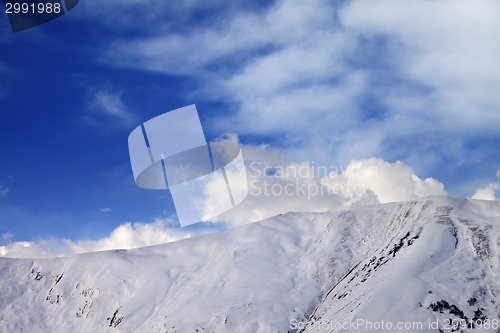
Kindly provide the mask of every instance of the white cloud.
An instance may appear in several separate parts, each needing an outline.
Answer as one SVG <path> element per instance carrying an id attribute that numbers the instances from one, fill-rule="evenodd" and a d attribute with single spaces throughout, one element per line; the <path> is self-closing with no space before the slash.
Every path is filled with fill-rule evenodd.
<path id="1" fill-rule="evenodd" d="M 158 29 L 133 40 L 116 40 L 106 52 L 105 61 L 114 66 L 130 67 L 195 78 L 201 84 L 187 95 L 191 98 L 209 98 L 229 102 L 237 109 L 215 121 L 222 131 L 235 131 L 241 134 L 280 136 L 283 147 L 292 158 L 310 158 L 311 143 L 320 142 L 325 164 L 332 160 L 345 165 L 351 160 L 379 156 L 389 160 L 409 161 L 418 170 L 433 170 L 442 159 L 457 162 L 476 148 L 467 141 L 477 135 L 498 136 L 499 113 L 500 67 L 496 65 L 500 52 L 500 44 L 494 42 L 500 25 L 494 13 L 499 12 L 500 2 L 490 0 L 454 2 L 450 0 L 422 1 L 409 4 L 396 0 L 335 2 L 324 0 L 303 1 L 279 0 L 262 10 L 240 10 L 220 11 L 220 19 L 186 29 Z M 183 9 L 188 17 L 190 12 L 188 7 Z M 190 6 L 202 5 L 194 0 Z"/>
<path id="2" fill-rule="evenodd" d="M 332 174 L 324 179 L 324 183 L 335 192 L 352 203 L 365 199 L 366 195 L 373 194 L 379 203 L 385 203 L 399 201 L 405 201 L 427 196 L 436 195 L 447 195 L 443 184 L 432 178 L 422 179 L 416 175 L 412 169 L 400 162 L 390 163 L 378 158 L 371 158 L 364 160 L 357 160 L 350 162 L 343 174 Z"/>
<path id="3" fill-rule="evenodd" d="M 487 186 L 480 188 L 477 189 L 474 193 L 471 198 L 473 199 L 484 200 L 499 200 L 495 195 L 495 191 L 496 191 L 500 190 L 500 183 L 489 183 Z"/>
<path id="4" fill-rule="evenodd" d="M 50 242 L 43 240 L 37 240 L 39 241 L 29 242 L 25 241 L 8 243 L 9 244 L 0 246 L 0 257 L 23 258 L 46 258 L 55 257 L 56 254 L 52 245 Z"/>
<path id="5" fill-rule="evenodd" d="M 94 115 L 100 115 L 112 120 L 116 122 L 117 121 L 119 125 L 127 125 L 133 123 L 135 119 L 135 115 L 129 110 L 123 101 L 122 94 L 105 89 L 103 90 L 99 90 L 92 92 L 92 96 L 90 104 L 90 110 L 94 112 Z M 97 122 L 94 119 L 93 122 Z"/>
<path id="6" fill-rule="evenodd" d="M 99 208 L 99 211 L 103 213 L 108 213 L 112 211 L 109 207 L 105 207 L 103 208 Z"/>
<path id="7" fill-rule="evenodd" d="M 396 89 L 383 97 L 391 111 L 397 113 L 419 113 L 425 118 L 433 118 L 441 131 L 460 133 L 465 129 L 479 133 L 483 131 L 495 132 L 500 121 L 500 115 L 497 111 L 500 104 L 500 99 L 496 92 L 500 87 L 500 68 L 494 65 L 500 54 L 500 45 L 494 42 L 500 26 L 495 14 L 500 10 L 500 3 L 493 0 L 485 0 L 477 1 L 469 0 L 457 2 L 451 0 L 427 1 L 408 3 L 395 0 L 384 0 L 375 2 L 355 1 L 345 7 L 341 14 L 342 21 L 348 29 L 359 35 L 369 38 L 389 38 L 389 45 L 392 57 L 390 64 L 403 79 L 419 84 L 421 88 L 406 92 Z M 429 108 L 419 104 L 417 98 L 430 102 Z"/>
<path id="8" fill-rule="evenodd" d="M 0 247 L 0 256 L 18 258 L 41 258 L 72 255 L 78 253 L 100 251 L 116 249 L 129 249 L 160 244 L 191 237 L 190 233 L 170 226 L 171 222 L 170 219 L 159 218 L 150 223 L 143 223 L 139 222 L 131 223 L 124 223 L 113 230 L 109 236 L 96 240 L 83 240 L 79 241 L 63 240 L 42 240 L 18 242 L 12 242 Z"/>
<path id="9" fill-rule="evenodd" d="M 495 192 L 500 190 L 500 182 L 496 181 L 498 182 L 491 182 L 487 185 L 476 189 L 471 197 L 471 199 L 485 200 L 489 200 L 493 201 L 496 200 L 500 200 L 500 199 L 496 197 Z M 500 169 L 496 171 L 496 177 L 500 179 Z"/>
<path id="10" fill-rule="evenodd" d="M 341 165 L 325 165 L 313 160 L 305 160 L 297 162 L 291 161 L 281 152 L 272 150 L 267 145 L 255 146 L 243 145 L 243 152 L 247 167 L 249 195 L 239 206 L 215 218 L 216 221 L 223 221 L 232 226 L 244 224 L 287 212 L 320 212 L 333 211 L 359 205 L 391 202 L 396 201 L 404 201 L 432 195 L 447 195 L 443 184 L 432 178 L 422 179 L 416 175 L 412 169 L 400 162 L 390 163 L 378 158 L 351 161 L 345 168 Z"/>
<path id="11" fill-rule="evenodd" d="M 90 240 L 74 242 L 69 240 L 65 241 L 65 244 L 72 253 L 77 253 L 99 251 L 114 249 L 128 249 L 166 243 L 190 237 L 189 233 L 176 229 L 168 227 L 169 221 L 162 219 L 157 219 L 151 223 L 125 223 L 114 229 L 110 235 L 102 239 L 95 241 Z"/>
<path id="12" fill-rule="evenodd" d="M 231 226 L 241 225 L 260 220 L 272 216 L 293 211 L 320 211 L 324 212 L 337 209 L 341 201 L 334 195 L 329 195 L 327 189 L 322 186 L 320 178 L 316 177 L 313 170 L 314 166 L 306 162 L 295 163 L 288 160 L 286 156 L 278 151 L 270 150 L 267 145 L 259 146 L 244 145 L 242 149 L 247 169 L 247 173 L 248 195 L 242 203 L 231 210 L 213 219 L 217 221 L 222 221 Z M 278 169 L 284 171 L 277 174 Z"/>

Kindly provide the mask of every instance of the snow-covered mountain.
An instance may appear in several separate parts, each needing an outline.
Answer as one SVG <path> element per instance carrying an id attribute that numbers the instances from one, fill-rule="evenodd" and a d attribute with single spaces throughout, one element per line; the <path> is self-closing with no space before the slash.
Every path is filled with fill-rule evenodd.
<path id="1" fill-rule="evenodd" d="M 500 203 L 441 197 L 432 197 L 409 202 L 362 207 L 338 213 L 290 213 L 227 231 L 147 248 L 89 253 L 66 258 L 32 260 L 0 258 L 0 332 L 64 332 L 138 332 L 218 332 L 390 332 L 435 332 L 456 330 L 466 332 L 499 332 L 500 308 Z M 451 326 L 462 323 L 463 328 Z"/>

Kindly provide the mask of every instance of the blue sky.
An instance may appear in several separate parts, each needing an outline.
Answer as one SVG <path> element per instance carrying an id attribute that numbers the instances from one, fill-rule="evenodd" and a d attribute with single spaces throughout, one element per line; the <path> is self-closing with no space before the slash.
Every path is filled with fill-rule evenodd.
<path id="1" fill-rule="evenodd" d="M 400 1 L 239 1 L 189 1 L 179 4 L 160 1 L 111 1 L 83 0 L 72 11 L 56 20 L 13 35 L 4 14 L 0 19 L 0 236 L 0 245 L 14 242 L 59 239 L 83 240 L 104 238 L 125 222 L 149 223 L 159 218 L 175 230 L 173 203 L 168 192 L 142 190 L 135 185 L 129 164 L 127 136 L 139 124 L 161 113 L 195 103 L 209 142 L 227 133 L 236 133 L 244 146 L 261 147 L 283 155 L 290 162 L 306 161 L 347 167 L 351 161 L 377 158 L 392 164 L 399 160 L 422 179 L 430 177 L 443 184 L 448 195 L 470 197 L 480 188 L 498 193 L 500 162 L 500 69 L 496 63 L 500 55 L 498 5 L 497 1 L 416 1 L 404 6 Z"/>

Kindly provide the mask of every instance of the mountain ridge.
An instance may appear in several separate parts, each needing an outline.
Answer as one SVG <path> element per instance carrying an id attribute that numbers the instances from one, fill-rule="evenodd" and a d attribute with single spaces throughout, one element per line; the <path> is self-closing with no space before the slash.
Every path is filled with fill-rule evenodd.
<path id="1" fill-rule="evenodd" d="M 475 321 L 500 320 L 500 203 L 436 196 L 411 201 L 359 207 L 341 212 L 313 213 L 288 213 L 227 231 L 145 248 L 88 253 L 65 258 L 43 259 L 0 259 L 1 296 L 0 303 L 0 332 L 197 332 L 322 332 L 375 331 L 366 323 L 421 323 L 423 327 L 404 330 L 419 332 L 459 331 L 494 332 L 467 325 Z M 463 328 L 445 324 L 449 318 L 456 319 L 455 324 L 466 323 Z M 364 319 L 364 326 L 350 327 L 344 323 L 354 323 Z M 381 331 L 392 330 L 386 326 Z"/>

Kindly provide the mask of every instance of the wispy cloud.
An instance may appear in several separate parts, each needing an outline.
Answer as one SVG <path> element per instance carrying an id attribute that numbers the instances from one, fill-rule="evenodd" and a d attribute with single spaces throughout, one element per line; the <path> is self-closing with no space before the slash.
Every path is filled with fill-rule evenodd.
<path id="1" fill-rule="evenodd" d="M 8 241 L 12 239 L 13 238 L 13 234 L 9 232 L 5 233 L 4 233 L 0 235 L 0 238 L 4 241 Z"/>
<path id="2" fill-rule="evenodd" d="M 5 198 L 9 192 L 10 190 L 9 185 L 13 183 L 14 182 L 14 178 L 12 177 L 7 177 L 7 180 L 1 179 L 0 180 L 0 198 Z"/>
<path id="3" fill-rule="evenodd" d="M 115 41 L 105 53 L 104 59 L 112 66 L 128 67 L 196 78 L 200 85 L 196 90 L 199 98 L 210 98 L 231 103 L 239 108 L 218 122 L 221 130 L 283 138 L 280 143 L 290 154 L 304 157 L 312 151 L 311 141 L 322 146 L 323 155 L 346 165 L 353 158 L 362 159 L 377 155 L 389 160 L 405 160 L 421 171 L 437 167 L 436 160 L 446 160 L 459 163 L 461 157 L 476 149 L 473 143 L 477 136 L 498 138 L 500 70 L 496 63 L 500 53 L 500 46 L 493 42 L 500 25 L 494 14 L 500 10 L 498 1 L 464 1 L 459 4 L 446 0 L 408 4 L 396 0 L 335 2 L 319 0 L 309 1 L 279 0 L 263 10 L 240 10 L 232 8 L 225 18 L 194 26 L 190 29 L 161 29 L 144 34 L 139 38 Z"/>
<path id="4" fill-rule="evenodd" d="M 99 208 L 99 211 L 103 213 L 108 213 L 112 211 L 111 208 L 107 207 L 103 207 L 105 208 Z"/>
<path id="5" fill-rule="evenodd" d="M 368 38 L 388 38 L 388 50 L 381 51 L 391 57 L 388 64 L 400 78 L 414 84 L 414 88 L 408 83 L 401 86 L 402 90 L 393 85 L 396 89 L 383 95 L 384 101 L 393 113 L 416 114 L 435 120 L 440 129 L 449 132 L 462 133 L 464 129 L 494 133 L 500 120 L 498 109 L 500 99 L 495 91 L 500 85 L 500 69 L 492 66 L 500 52 L 500 45 L 492 42 L 500 24 L 493 13 L 500 11 L 500 4 L 495 1 L 464 1 L 459 4 L 447 0 L 428 2 L 415 2 L 410 5 L 392 0 L 374 2 L 354 1 L 346 7 L 341 16 L 345 26 L 356 34 Z M 430 109 L 418 102 L 419 97 L 430 104 Z M 426 21 L 425 25 L 417 24 Z"/>
<path id="6" fill-rule="evenodd" d="M 0 198 L 4 198 L 8 193 L 10 189 L 2 184 L 0 182 Z"/>
<path id="7" fill-rule="evenodd" d="M 87 92 L 88 100 L 86 111 L 83 115 L 83 117 L 87 123 L 97 126 L 114 127 L 125 127 L 135 123 L 136 119 L 136 115 L 132 111 L 125 102 L 123 98 L 123 94 L 110 86 L 110 84 L 108 84 L 103 87 L 89 87 Z"/>
<path id="8" fill-rule="evenodd" d="M 114 92 L 106 90 L 99 90 L 93 94 L 93 101 L 92 105 L 95 110 L 103 112 L 102 114 L 113 120 L 118 121 L 123 124 L 128 124 L 132 122 L 135 118 L 133 114 L 131 113 L 123 102 L 121 94 Z"/>

